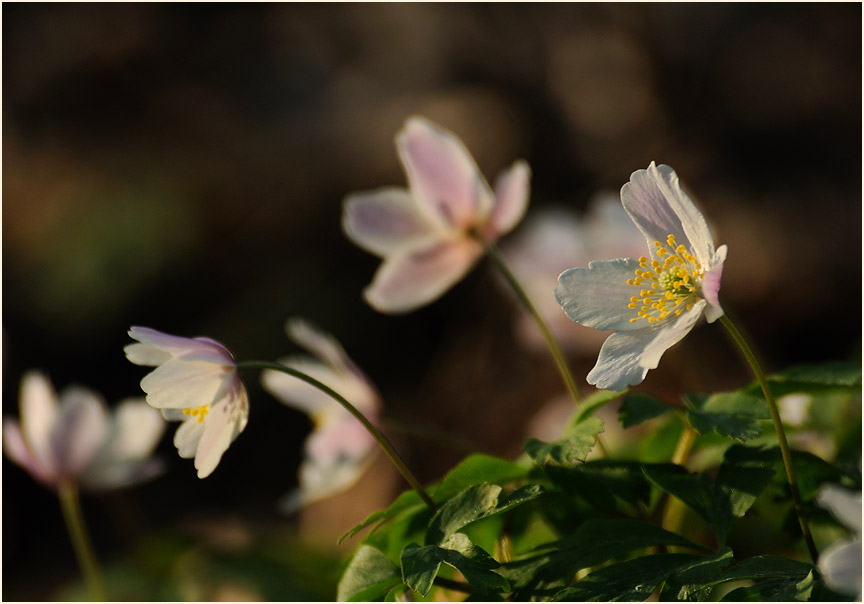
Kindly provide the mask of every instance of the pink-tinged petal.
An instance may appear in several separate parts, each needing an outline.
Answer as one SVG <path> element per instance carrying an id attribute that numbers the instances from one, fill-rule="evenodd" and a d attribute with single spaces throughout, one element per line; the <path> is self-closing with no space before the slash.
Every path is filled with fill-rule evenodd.
<path id="1" fill-rule="evenodd" d="M 57 460 L 54 455 L 51 442 L 52 434 L 59 417 L 59 406 L 55 392 L 50 382 L 41 372 L 29 372 L 23 377 L 20 389 L 20 418 L 22 435 L 30 450 L 40 466 L 49 474 L 57 474 Z"/>
<path id="2" fill-rule="evenodd" d="M 706 222 L 689 197 L 681 189 L 678 177 L 674 170 L 666 165 L 657 166 L 652 161 L 647 170 L 634 171 L 629 182 L 622 187 L 621 196 L 623 206 L 647 240 L 651 254 L 655 253 L 654 241 L 659 241 L 665 245 L 668 235 L 674 235 L 678 244 L 683 244 L 692 252 L 703 267 L 710 266 L 714 253 L 714 244 Z"/>
<path id="3" fill-rule="evenodd" d="M 354 369 L 354 365 L 350 360 L 342 347 L 337 340 L 308 321 L 298 317 L 293 317 L 286 321 L 285 330 L 287 335 L 290 339 L 333 368 L 339 370 Z"/>
<path id="4" fill-rule="evenodd" d="M 224 367 L 204 362 L 188 362 L 183 360 L 173 359 L 158 367 L 142 379 L 141 387 L 147 394 L 147 403 L 157 408 L 192 408 L 212 403 L 226 380 L 228 371 Z"/>
<path id="5" fill-rule="evenodd" d="M 174 440 L 174 444 L 178 451 L 179 456 L 184 459 L 193 458 L 196 454 L 205 426 L 204 422 L 194 418 L 189 419 L 186 415 L 186 418 L 175 433 Z"/>
<path id="6" fill-rule="evenodd" d="M 587 376 L 588 383 L 607 390 L 618 391 L 630 386 L 641 383 L 649 370 L 656 368 L 664 352 L 685 337 L 691 330 L 702 313 L 705 301 L 698 301 L 690 311 L 685 311 L 680 317 L 667 319 L 657 326 L 630 331 L 619 331 L 611 335 L 602 346 L 596 365 Z"/>
<path id="7" fill-rule="evenodd" d="M 702 279 L 702 294 L 704 298 L 708 303 L 705 309 L 706 320 L 711 323 L 723 316 L 724 312 L 719 301 L 719 293 L 721 282 L 722 274 L 727 252 L 727 245 L 722 245 L 716 251 L 714 258 L 714 265 L 709 272 L 706 273 Z"/>
<path id="8" fill-rule="evenodd" d="M 418 208 L 417 201 L 404 188 L 385 188 L 374 191 L 351 194 L 346 197 L 343 206 L 342 225 L 345 235 L 358 246 L 365 250 L 382 257 L 423 247 L 438 238 L 442 237 L 442 229 L 440 224 L 431 220 Z"/>
<path id="9" fill-rule="evenodd" d="M 405 126 L 396 136 L 397 149 L 404 167 L 411 191 L 423 211 L 446 227 L 459 230 L 473 225 L 487 217 L 492 205 L 492 193 L 472 157 L 457 136 L 419 116 L 407 119 Z"/>
<path id="10" fill-rule="evenodd" d="M 637 311 L 627 307 L 632 296 L 639 293 L 638 288 L 627 284 L 627 280 L 633 279 L 635 270 L 640 267 L 637 259 L 630 258 L 590 262 L 587 268 L 580 267 L 567 270 L 559 276 L 555 296 L 564 311 L 570 319 L 583 325 L 601 330 L 629 330 L 640 329 L 645 326 L 630 322 L 636 315 Z"/>
<path id="11" fill-rule="evenodd" d="M 60 413 L 52 435 L 52 449 L 60 471 L 66 476 L 79 477 L 91 462 L 95 454 L 104 444 L 108 436 L 109 419 L 106 407 L 101 398 L 91 391 L 83 388 L 72 387 L 63 391 L 60 400 Z"/>
<path id="12" fill-rule="evenodd" d="M 200 439 L 195 457 L 195 466 L 198 471 L 198 477 L 202 479 L 210 475 L 217 466 L 222 456 L 233 441 L 245 427 L 248 419 L 248 403 L 245 391 L 241 391 L 237 398 L 220 401 L 212 406 L 204 421 L 205 427 Z"/>
<path id="13" fill-rule="evenodd" d="M 390 313 L 401 313 L 410 311 L 432 302 L 441 296 L 465 275 L 482 253 L 482 248 L 473 240 L 466 238 L 449 241 L 431 248 L 403 256 L 392 257 L 385 260 L 376 273 L 372 283 L 363 292 L 368 303 L 379 312 Z"/>
<path id="14" fill-rule="evenodd" d="M 152 453 L 166 429 L 166 424 L 159 410 L 147 405 L 143 399 L 127 399 L 119 403 L 114 412 L 109 439 L 97 456 L 110 460 L 140 460 L 146 458 Z"/>
<path id="15" fill-rule="evenodd" d="M 33 478 L 48 486 L 54 485 L 57 477 L 52 468 L 44 468 L 35 457 L 27 445 L 17 422 L 7 418 L 3 422 L 3 432 L 2 447 L 7 456 L 15 463 L 26 470 Z"/>
<path id="16" fill-rule="evenodd" d="M 229 351 L 220 343 L 208 338 L 188 338 L 166 334 L 150 328 L 134 326 L 128 332 L 129 336 L 140 342 L 143 346 L 130 345 L 125 348 L 127 356 L 131 362 L 143 365 L 158 365 L 168 360 L 164 354 L 158 354 L 158 350 L 167 353 L 168 357 L 182 358 L 193 361 L 202 361 L 228 365 L 233 365 L 233 358 Z"/>
<path id="17" fill-rule="evenodd" d="M 527 163 L 523 161 L 516 161 L 510 169 L 500 175 L 496 181 L 495 188 L 495 201 L 489 219 L 489 224 L 487 230 L 487 236 L 493 240 L 500 236 L 509 232 L 521 221 L 527 211 L 530 194 L 530 169 Z"/>
<path id="18" fill-rule="evenodd" d="M 264 370 L 261 375 L 262 386 L 283 404 L 301 411 L 312 417 L 341 409 L 340 405 L 328 395 L 317 388 L 299 379 L 275 370 Z M 331 368 L 317 361 L 302 357 L 281 358 L 279 362 L 311 377 L 332 388 L 357 406 L 356 399 L 345 387 L 346 383 L 344 376 Z"/>

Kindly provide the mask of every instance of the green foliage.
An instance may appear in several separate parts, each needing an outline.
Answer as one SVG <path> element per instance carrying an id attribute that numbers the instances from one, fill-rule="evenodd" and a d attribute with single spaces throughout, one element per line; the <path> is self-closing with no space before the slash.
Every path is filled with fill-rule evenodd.
<path id="1" fill-rule="evenodd" d="M 529 439 L 524 446 L 526 452 L 539 466 L 554 466 L 570 468 L 585 461 L 596 441 L 596 435 L 604 430 L 600 418 L 590 417 L 568 428 L 561 439 L 553 443 L 549 443 L 536 439 Z"/>
<path id="2" fill-rule="evenodd" d="M 619 418 L 624 428 L 628 428 L 639 425 L 645 422 L 658 417 L 670 411 L 671 407 L 653 397 L 640 393 L 627 395 L 623 400 L 619 410 Z"/>
<path id="3" fill-rule="evenodd" d="M 713 430 L 723 436 L 727 436 L 743 442 L 761 435 L 762 429 L 759 420 L 770 419 L 770 413 L 764 399 L 758 396 L 737 391 L 710 395 L 687 394 L 684 398 L 688 408 L 687 416 L 691 426 L 701 434 L 705 434 Z"/>
<path id="4" fill-rule="evenodd" d="M 393 588 L 400 583 L 402 578 L 398 569 L 385 554 L 373 547 L 365 544 L 359 547 L 339 582 L 337 590 L 337 600 L 342 601 L 367 601 L 376 600 L 383 597 Z"/>
<path id="5" fill-rule="evenodd" d="M 491 571 L 500 567 L 499 563 L 483 550 L 472 543 L 468 537 L 461 533 L 454 533 L 438 545 L 419 546 L 413 543 L 407 545 L 401 555 L 404 582 L 410 588 L 426 597 L 431 588 L 434 580 L 438 573 L 441 563 L 445 563 L 460 571 L 475 591 L 485 592 L 506 591 L 510 588 L 505 578 Z"/>

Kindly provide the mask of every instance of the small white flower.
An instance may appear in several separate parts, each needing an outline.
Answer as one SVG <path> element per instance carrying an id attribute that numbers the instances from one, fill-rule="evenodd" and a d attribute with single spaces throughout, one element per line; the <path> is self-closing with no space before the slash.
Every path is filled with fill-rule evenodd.
<path id="1" fill-rule="evenodd" d="M 299 470 L 299 489 L 285 497 L 282 504 L 283 511 L 290 512 L 304 504 L 331 496 L 352 486 L 367 469 L 377 449 L 377 443 L 360 422 L 328 395 L 305 382 L 286 374 L 272 370 L 262 372 L 262 385 L 275 397 L 285 404 L 308 414 L 314 422 L 314 427 L 305 444 L 305 454 Z M 286 322 L 286 332 L 291 339 L 315 356 L 299 355 L 281 359 L 282 364 L 304 373 L 326 385 L 343 396 L 373 423 L 377 423 L 382 406 L 378 393 L 363 373 L 356 367 L 336 340 L 301 319 L 294 318 Z"/>
<path id="2" fill-rule="evenodd" d="M 236 370 L 233 356 L 223 345 L 209 338 L 187 338 L 169 335 L 144 327 L 131 327 L 129 336 L 138 341 L 125 347 L 126 356 L 133 363 L 157 368 L 142 379 L 141 387 L 147 393 L 146 402 L 161 411 L 166 420 L 183 422 L 175 434 L 174 443 L 181 457 L 194 459 L 199 478 L 207 477 L 217 466 L 224 452 L 246 426 L 249 413 L 248 396 Z"/>
<path id="3" fill-rule="evenodd" d="M 602 346 L 596 365 L 588 375 L 588 382 L 604 389 L 617 390 L 641 383 L 649 370 L 656 368 L 663 353 L 688 334 L 703 313 L 710 323 L 724 315 L 718 299 L 721 275 L 727 252 L 725 244 L 716 249 L 704 218 L 680 187 L 676 173 L 667 165 L 656 166 L 653 161 L 647 170 L 636 170 L 620 192 L 624 208 L 648 241 L 649 256 L 590 262 L 587 268 L 574 268 L 561 273 L 555 292 L 557 300 L 571 320 L 599 330 L 615 330 Z"/>
<path id="4" fill-rule="evenodd" d="M 7 456 L 46 486 L 55 487 L 64 482 L 71 482 L 92 490 L 117 488 L 144 481 L 156 475 L 161 469 L 161 463 L 150 457 L 166 426 L 158 412 L 147 406 L 142 399 L 128 399 L 121 402 L 112 415 L 99 395 L 85 388 L 71 387 L 64 390 L 58 398 L 47 378 L 39 372 L 28 372 L 22 380 L 20 398 L 20 422 L 10 418 L 3 418 L 3 448 Z"/>
<path id="5" fill-rule="evenodd" d="M 379 312 L 396 313 L 407 312 L 436 300 L 466 274 L 483 252 L 482 246 L 471 236 L 472 231 L 490 242 L 513 229 L 523 216 L 528 204 L 530 170 L 524 161 L 518 161 L 498 178 L 493 192 L 464 145 L 454 134 L 420 117 L 411 117 L 396 137 L 396 145 L 410 188 L 390 187 L 349 195 L 344 202 L 343 229 L 347 237 L 364 249 L 385 259 L 364 293 L 367 302 Z"/>
<path id="6" fill-rule="evenodd" d="M 826 484 L 820 490 L 816 497 L 817 504 L 831 512 L 839 522 L 856 533 L 853 538 L 844 539 L 832 545 L 822 552 L 818 565 L 825 582 L 831 589 L 841 593 L 853 595 L 856 599 L 860 599 L 862 591 L 862 496 L 860 491 L 856 492 L 833 484 Z"/>

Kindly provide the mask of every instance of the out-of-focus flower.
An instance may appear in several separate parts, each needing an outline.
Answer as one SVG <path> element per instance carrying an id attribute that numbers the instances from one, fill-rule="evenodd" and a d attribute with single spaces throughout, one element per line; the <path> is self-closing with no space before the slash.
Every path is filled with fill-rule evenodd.
<path id="1" fill-rule="evenodd" d="M 830 511 L 839 522 L 856 533 L 853 538 L 844 539 L 832 545 L 822 552 L 818 565 L 826 584 L 833 590 L 845 594 L 854 595 L 855 599 L 860 599 L 862 591 L 862 496 L 860 491 L 856 492 L 833 484 L 826 484 L 820 490 L 816 497 L 817 504 Z"/>
<path id="2" fill-rule="evenodd" d="M 142 399 L 128 399 L 120 402 L 112 416 L 99 394 L 80 387 L 68 387 L 58 397 L 48 379 L 40 372 L 29 372 L 23 377 L 20 394 L 20 422 L 10 418 L 3 418 L 3 449 L 10 459 L 28 471 L 36 480 L 49 487 L 56 487 L 62 483 L 74 483 L 91 490 L 119 488 L 149 479 L 161 472 L 161 462 L 150 457 L 165 428 L 164 421 L 158 412 L 146 405 Z"/>
<path id="3" fill-rule="evenodd" d="M 676 173 L 667 165 L 656 166 L 653 161 L 647 169 L 634 172 L 629 182 L 622 187 L 621 196 L 624 208 L 648 241 L 650 257 L 630 258 L 590 262 L 587 268 L 572 268 L 561 274 L 554 294 L 570 320 L 600 330 L 616 330 L 602 345 L 596 365 L 588 375 L 588 382 L 604 389 L 617 390 L 641 383 L 648 371 L 656 368 L 663 353 L 686 336 L 703 313 L 710 323 L 724 315 L 718 299 L 721 275 L 727 252 L 725 244 L 716 249 L 704 218 L 680 187 Z"/>
<path id="4" fill-rule="evenodd" d="M 357 481 L 369 465 L 377 448 L 377 443 L 359 421 L 327 394 L 303 381 L 278 371 L 267 370 L 262 373 L 262 385 L 281 402 L 304 412 L 312 418 L 314 427 L 305 444 L 305 455 L 299 470 L 299 489 L 287 495 L 282 502 L 283 511 L 290 512 L 309 502 L 325 498 L 350 487 Z M 309 375 L 342 395 L 373 423 L 377 423 L 382 407 L 380 396 L 366 377 L 350 359 L 337 341 L 302 319 L 293 318 L 286 323 L 286 331 L 289 337 L 314 356 L 298 355 L 280 360 L 282 364 Z"/>
<path id="5" fill-rule="evenodd" d="M 644 246 L 644 240 L 623 208 L 617 195 L 606 193 L 593 198 L 588 210 L 581 219 L 565 207 L 544 207 L 529 215 L 520 229 L 502 248 L 508 264 L 559 344 L 572 352 L 595 354 L 606 336 L 600 332 L 574 323 L 563 313 L 553 294 L 558 277 L 568 267 L 585 264 L 594 259 L 629 256 L 640 253 Z M 516 328 L 518 337 L 528 347 L 538 350 L 546 350 L 547 345 L 530 314 L 523 312 L 518 315 Z"/>
<path id="6" fill-rule="evenodd" d="M 146 327 L 131 327 L 129 335 L 139 342 L 127 345 L 124 349 L 127 357 L 134 364 L 157 367 L 141 380 L 141 387 L 146 393 L 146 402 L 161 411 L 166 420 L 183 422 L 175 433 L 174 442 L 182 458 L 193 458 L 200 479 L 208 476 L 216 467 L 227 448 L 246 426 L 249 413 L 248 397 L 237 372 L 232 354 L 220 343 L 208 338 L 187 338 L 170 335 Z"/>
<path id="7" fill-rule="evenodd" d="M 493 192 L 459 137 L 421 117 L 411 117 L 396 137 L 396 145 L 410 188 L 390 187 L 350 195 L 345 198 L 342 226 L 346 236 L 362 248 L 385 259 L 363 294 L 368 303 L 379 312 L 397 313 L 410 311 L 435 300 L 463 277 L 483 253 L 482 247 L 472 236 L 472 232 L 490 242 L 513 229 L 523 216 L 528 206 L 530 170 L 524 161 L 518 161 L 499 176 Z"/>

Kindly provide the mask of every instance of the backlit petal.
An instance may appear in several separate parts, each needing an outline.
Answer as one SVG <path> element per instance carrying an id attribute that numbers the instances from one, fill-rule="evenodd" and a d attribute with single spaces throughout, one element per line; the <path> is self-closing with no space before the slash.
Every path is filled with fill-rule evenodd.
<path id="1" fill-rule="evenodd" d="M 528 207 L 530 192 L 530 169 L 527 163 L 523 161 L 516 161 L 510 169 L 500 175 L 496 181 L 495 190 L 494 206 L 490 215 L 487 233 L 490 238 L 494 240 L 499 236 L 508 233 L 522 220 Z"/>
<path id="2" fill-rule="evenodd" d="M 177 430 L 174 437 L 174 443 L 178 450 L 178 453 L 181 458 L 191 458 L 195 456 L 204 430 L 204 422 L 194 418 L 184 420 Z"/>
<path id="3" fill-rule="evenodd" d="M 204 362 L 189 362 L 177 359 L 172 359 L 158 367 L 142 379 L 141 387 L 147 394 L 147 403 L 158 408 L 192 408 L 211 403 L 214 399 L 228 377 L 225 367 Z"/>
<path id="4" fill-rule="evenodd" d="M 343 205 L 342 226 L 344 232 L 349 239 L 360 247 L 379 256 L 385 256 L 422 247 L 442 235 L 441 225 L 432 221 L 418 209 L 417 202 L 408 191 L 402 188 L 383 188 L 375 191 L 358 193 L 347 196 Z"/>
<path id="5" fill-rule="evenodd" d="M 596 365 L 587 376 L 587 382 L 602 389 L 617 391 L 642 382 L 649 370 L 656 368 L 664 352 L 685 337 L 693 327 L 701 314 L 705 301 L 698 301 L 690 311 L 685 311 L 680 317 L 667 319 L 657 326 L 629 331 L 619 331 L 611 335 L 602 346 Z"/>
<path id="6" fill-rule="evenodd" d="M 630 319 L 636 317 L 636 310 L 628 308 L 631 296 L 639 292 L 632 285 L 628 285 L 627 281 L 634 278 L 634 271 L 639 268 L 639 261 L 633 258 L 590 262 L 587 268 L 580 267 L 567 270 L 559 276 L 555 296 L 564 311 L 571 320 L 599 330 L 631 330 L 641 328 L 645 326 L 631 323 Z"/>
<path id="7" fill-rule="evenodd" d="M 64 475 L 78 477 L 90 463 L 94 455 L 106 442 L 109 426 L 109 418 L 106 406 L 99 396 L 87 389 L 72 387 L 62 391 L 60 402 L 60 414 L 52 434 L 52 447 L 55 458 Z"/>
<path id="8" fill-rule="evenodd" d="M 3 450 L 12 461 L 29 472 L 32 477 L 47 485 L 54 483 L 56 478 L 52 468 L 45 468 L 39 463 L 25 442 L 18 423 L 14 420 L 7 418 L 3 420 L 2 443 Z"/>
<path id="9" fill-rule="evenodd" d="M 713 268 L 702 278 L 702 293 L 707 303 L 705 310 L 705 317 L 708 322 L 712 323 L 725 314 L 719 302 L 719 292 L 723 269 L 727 252 L 727 245 L 721 245 L 715 252 Z"/>
<path id="10" fill-rule="evenodd" d="M 843 594 L 848 594 L 860 599 L 862 588 L 862 544 L 860 540 L 844 540 L 833 545 L 822 552 L 818 565 L 826 584 L 833 590 Z"/>
<path id="11" fill-rule="evenodd" d="M 372 283 L 365 289 L 364 294 L 368 303 L 378 311 L 388 313 L 400 313 L 410 311 L 436 300 L 465 275 L 483 251 L 478 244 L 467 238 L 450 241 L 409 255 L 392 257 L 385 260 L 376 273 Z"/>
<path id="12" fill-rule="evenodd" d="M 41 372 L 29 372 L 23 377 L 20 389 L 20 420 L 23 437 L 37 462 L 49 474 L 56 474 L 57 466 L 51 442 L 51 436 L 59 414 L 59 407 L 54 389 L 46 377 Z"/>
<path id="13" fill-rule="evenodd" d="M 834 484 L 828 483 L 821 487 L 816 497 L 817 504 L 821 507 L 830 511 L 843 525 L 860 534 L 862 529 L 862 491 L 854 491 Z"/>
<path id="14" fill-rule="evenodd" d="M 221 401 L 212 406 L 204 421 L 205 427 L 198 445 L 198 450 L 195 457 L 195 466 L 198 471 L 198 478 L 204 478 L 211 474 L 218 464 L 222 456 L 229 446 L 245 427 L 248 419 L 248 404 L 245 391 L 241 391 L 236 398 Z"/>
<path id="15" fill-rule="evenodd" d="M 113 460 L 142 459 L 150 455 L 167 427 L 160 411 L 146 404 L 143 399 L 127 399 L 119 403 L 115 410 L 109 440 L 99 454 Z"/>
<path id="16" fill-rule="evenodd" d="M 706 222 L 689 197 L 681 189 L 678 177 L 674 170 L 666 165 L 656 165 L 653 161 L 646 170 L 638 170 L 632 173 L 630 181 L 622 187 L 621 196 L 623 206 L 647 240 L 651 254 L 655 253 L 654 241 L 659 241 L 664 244 L 670 234 L 675 237 L 678 244 L 683 244 L 690 249 L 703 267 L 710 267 L 714 254 L 714 244 Z"/>
<path id="17" fill-rule="evenodd" d="M 487 216 L 492 206 L 492 193 L 470 154 L 459 139 L 454 134 L 435 125 L 422 117 L 413 117 L 408 119 L 404 127 L 396 136 L 396 145 L 408 179 L 411 192 L 425 212 L 450 229 L 462 229 Z"/>
<path id="18" fill-rule="evenodd" d="M 165 355 L 157 351 L 161 351 L 170 357 L 183 358 L 187 360 L 209 362 L 218 364 L 233 365 L 233 358 L 229 351 L 220 343 L 212 339 L 200 337 L 196 338 L 188 338 L 166 334 L 150 328 L 134 326 L 127 332 L 132 338 L 139 341 L 144 346 L 129 345 L 124 349 L 130 361 L 137 364 L 146 365 L 158 365 L 168 360 Z"/>

